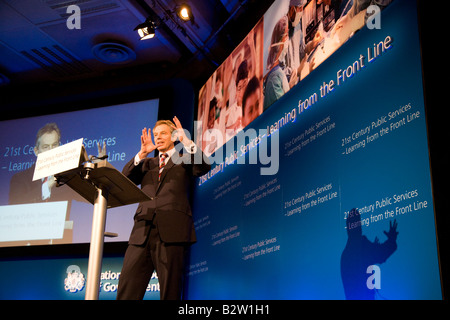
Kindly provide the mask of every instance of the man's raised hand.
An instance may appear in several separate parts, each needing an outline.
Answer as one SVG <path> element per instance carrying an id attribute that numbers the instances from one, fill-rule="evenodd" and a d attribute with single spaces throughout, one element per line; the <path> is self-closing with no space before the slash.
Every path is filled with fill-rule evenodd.
<path id="1" fill-rule="evenodd" d="M 153 143 L 152 138 L 152 134 L 151 129 L 148 129 L 148 133 L 146 128 L 145 127 L 142 131 L 141 140 L 141 150 L 139 151 L 139 155 L 140 159 L 144 159 L 150 153 L 156 149 L 156 145 Z"/>

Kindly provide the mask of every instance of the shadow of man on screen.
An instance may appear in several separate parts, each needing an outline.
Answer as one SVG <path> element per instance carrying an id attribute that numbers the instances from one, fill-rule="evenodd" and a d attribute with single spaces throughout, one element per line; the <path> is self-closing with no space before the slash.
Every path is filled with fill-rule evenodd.
<path id="1" fill-rule="evenodd" d="M 348 238 L 346 245 L 341 256 L 341 276 L 344 288 L 346 299 L 367 300 L 374 300 L 377 287 L 373 287 L 371 278 L 373 265 L 382 264 L 397 250 L 397 224 L 396 220 L 390 222 L 390 226 L 389 231 L 383 233 L 389 238 L 384 243 L 380 243 L 377 236 L 372 243 L 367 237 L 362 234 L 362 224 L 364 224 L 358 210 L 354 208 L 349 213 L 347 217 L 346 223 Z"/>

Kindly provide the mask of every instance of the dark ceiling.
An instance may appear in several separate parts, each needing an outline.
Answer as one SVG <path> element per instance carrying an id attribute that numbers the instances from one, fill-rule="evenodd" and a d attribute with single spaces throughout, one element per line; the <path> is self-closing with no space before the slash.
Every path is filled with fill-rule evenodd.
<path id="1" fill-rule="evenodd" d="M 36 99 L 136 84 L 178 78 L 189 80 L 197 90 L 239 43 L 262 16 L 274 0 L 0 0 L 0 104 L 7 106 Z M 134 28 L 151 16 L 158 24 L 155 38 L 141 41 Z M 174 14 L 175 7 L 184 3 L 190 4 L 194 17 L 194 22 L 184 22 Z M 79 20 L 75 20 L 72 11 L 67 12 L 68 5 L 76 5 L 81 11 Z M 78 21 L 79 28 L 70 29 L 67 24 L 74 25 Z"/>

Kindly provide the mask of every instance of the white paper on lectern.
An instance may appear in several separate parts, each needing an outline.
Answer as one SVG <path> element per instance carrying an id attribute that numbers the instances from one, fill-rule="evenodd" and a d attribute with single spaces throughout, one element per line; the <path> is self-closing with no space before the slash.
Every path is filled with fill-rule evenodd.
<path id="1" fill-rule="evenodd" d="M 82 150 L 83 142 L 83 137 L 77 140 L 39 154 L 38 154 L 34 173 L 33 177 L 33 181 L 47 177 L 66 171 L 79 167 L 80 158 Z"/>

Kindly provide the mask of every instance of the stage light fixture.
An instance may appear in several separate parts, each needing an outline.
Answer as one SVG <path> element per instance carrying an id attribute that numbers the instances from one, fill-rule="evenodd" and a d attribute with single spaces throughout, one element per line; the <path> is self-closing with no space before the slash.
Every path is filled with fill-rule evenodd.
<path id="1" fill-rule="evenodd" d="M 155 35 L 155 27 L 153 21 L 152 22 L 149 18 L 143 23 L 138 25 L 134 30 L 134 31 L 138 30 L 137 31 L 140 37 L 140 40 L 144 40 L 153 38 Z"/>
<path id="2" fill-rule="evenodd" d="M 176 12 L 179 18 L 183 20 L 184 21 L 188 21 L 193 19 L 192 11 L 191 10 L 190 6 L 186 4 L 182 4 L 176 8 Z"/>

